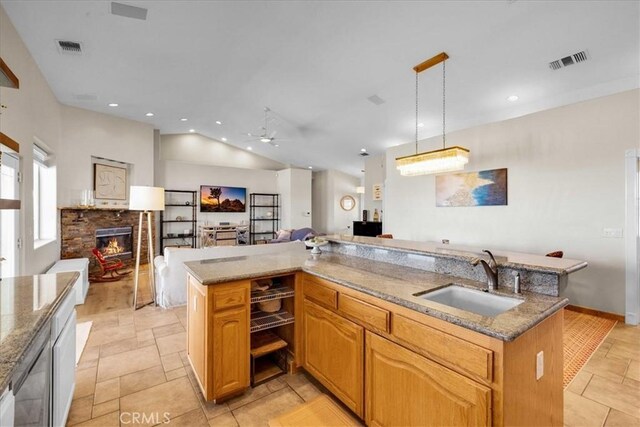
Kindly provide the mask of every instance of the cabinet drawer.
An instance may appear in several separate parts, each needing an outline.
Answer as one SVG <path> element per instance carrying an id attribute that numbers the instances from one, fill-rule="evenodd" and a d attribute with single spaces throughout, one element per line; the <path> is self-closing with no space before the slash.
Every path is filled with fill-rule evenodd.
<path id="1" fill-rule="evenodd" d="M 237 289 L 224 289 L 214 290 L 213 299 L 213 309 L 217 311 L 222 309 L 245 305 L 249 302 L 248 293 L 248 289 L 244 286 L 239 285 Z"/>
<path id="2" fill-rule="evenodd" d="M 379 330 L 387 332 L 389 331 L 389 311 L 380 308 L 347 295 L 340 293 L 338 300 L 338 307 L 339 311 Z"/>
<path id="3" fill-rule="evenodd" d="M 306 278 L 304 282 L 304 293 L 305 297 L 309 298 L 317 302 L 329 307 L 333 309 L 337 309 L 337 291 L 329 288 L 317 281 Z"/>
<path id="4" fill-rule="evenodd" d="M 471 374 L 492 382 L 493 352 L 425 325 L 399 315 L 394 314 L 392 325 L 392 335 L 409 344 L 413 345 L 422 350 L 425 355 L 435 357 L 442 361 L 455 366 Z"/>

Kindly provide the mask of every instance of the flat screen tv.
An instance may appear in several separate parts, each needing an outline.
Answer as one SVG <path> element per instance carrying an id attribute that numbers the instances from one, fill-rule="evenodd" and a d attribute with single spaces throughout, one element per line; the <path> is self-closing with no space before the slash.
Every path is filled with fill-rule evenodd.
<path id="1" fill-rule="evenodd" d="M 209 213 L 209 212 L 232 213 L 239 213 L 246 212 L 246 188 L 236 187 L 201 185 L 200 190 L 200 212 Z"/>

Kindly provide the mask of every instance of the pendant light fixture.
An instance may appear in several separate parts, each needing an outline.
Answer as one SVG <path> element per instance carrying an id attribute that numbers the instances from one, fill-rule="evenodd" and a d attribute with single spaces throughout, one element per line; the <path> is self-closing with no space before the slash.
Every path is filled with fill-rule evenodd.
<path id="1" fill-rule="evenodd" d="M 445 108 L 446 104 L 445 89 L 445 80 L 446 76 L 445 71 L 445 62 L 449 57 L 444 51 L 414 67 L 413 69 L 416 73 L 416 113 L 415 144 L 416 154 L 402 157 L 396 158 L 396 167 L 402 176 L 411 176 L 431 174 L 463 170 L 465 165 L 469 160 L 469 150 L 458 146 L 446 147 L 446 140 L 445 127 L 446 121 Z M 436 150 L 420 153 L 418 153 L 418 130 L 419 126 L 418 119 L 418 74 L 423 71 L 442 62 L 442 69 L 443 95 L 442 99 L 443 111 L 443 127 L 442 138 L 443 148 Z"/>

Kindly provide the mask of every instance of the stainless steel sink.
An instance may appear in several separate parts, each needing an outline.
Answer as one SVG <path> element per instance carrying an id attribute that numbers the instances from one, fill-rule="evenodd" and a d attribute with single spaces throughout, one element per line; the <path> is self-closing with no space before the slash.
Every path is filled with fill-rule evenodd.
<path id="1" fill-rule="evenodd" d="M 451 284 L 433 291 L 422 292 L 413 295 L 416 297 L 485 316 L 489 317 L 493 317 L 521 304 L 524 300 L 489 293 L 478 290 L 471 289 L 456 285 Z"/>

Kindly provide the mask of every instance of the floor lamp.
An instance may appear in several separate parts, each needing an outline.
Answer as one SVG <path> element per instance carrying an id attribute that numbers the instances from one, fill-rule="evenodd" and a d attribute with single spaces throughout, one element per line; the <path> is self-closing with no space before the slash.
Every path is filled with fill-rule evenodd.
<path id="1" fill-rule="evenodd" d="M 152 300 L 157 305 L 155 290 L 155 281 L 153 263 L 153 251 L 154 243 L 152 230 L 151 211 L 164 211 L 164 188 L 159 187 L 139 186 L 130 186 L 130 197 L 129 210 L 140 211 L 139 217 L 137 246 L 135 272 L 135 282 L 133 306 L 134 311 L 138 309 L 137 300 L 139 280 L 139 273 L 141 250 L 142 232 L 143 216 L 145 213 L 147 217 L 148 239 L 149 271 L 149 282 L 151 290 Z"/>

